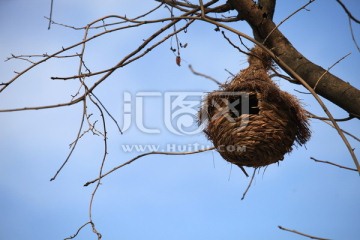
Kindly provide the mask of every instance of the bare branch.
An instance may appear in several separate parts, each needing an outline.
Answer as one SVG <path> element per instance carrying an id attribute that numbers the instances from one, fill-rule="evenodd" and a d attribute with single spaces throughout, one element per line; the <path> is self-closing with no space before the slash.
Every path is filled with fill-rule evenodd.
<path id="1" fill-rule="evenodd" d="M 349 132 L 344 130 L 340 128 L 341 131 L 345 134 L 360 142 L 360 139 L 354 135 Z M 335 128 L 334 125 L 329 122 L 325 121 L 323 121 L 332 127 Z"/>
<path id="2" fill-rule="evenodd" d="M 309 158 L 313 160 L 316 162 L 318 162 L 327 164 L 335 166 L 339 168 L 340 168 L 353 171 L 357 172 L 357 169 L 351 168 L 337 164 L 334 163 L 329 161 L 319 160 L 312 157 Z"/>
<path id="3" fill-rule="evenodd" d="M 85 40 L 74 44 L 68 47 L 64 48 L 64 47 L 60 50 L 56 52 L 33 64 L 32 65 L 21 72 L 19 73 L 9 81 L 8 81 L 6 85 L 0 89 L 0 93 L 6 89 L 7 87 L 21 76 L 23 75 L 35 67 L 56 56 L 67 51 L 85 43 L 94 39 L 105 34 L 115 31 L 120 30 L 118 29 L 113 29 L 95 35 Z M 122 18 L 119 16 L 109 16 L 102 18 L 94 21 L 88 25 L 90 26 L 104 19 L 111 17 L 115 17 Z M 119 28 L 122 29 L 124 28 Z"/>
<path id="4" fill-rule="evenodd" d="M 70 240 L 76 238 L 77 236 L 81 231 L 81 230 L 89 224 L 91 224 L 91 222 L 89 222 L 85 223 L 85 224 L 78 228 L 77 232 L 73 235 L 64 239 L 65 240 Z"/>
<path id="5" fill-rule="evenodd" d="M 307 113 L 309 114 L 311 118 L 318 119 L 322 121 L 332 127 L 335 128 L 333 124 L 330 121 L 330 119 L 322 118 L 324 117 L 319 117 L 309 112 Z M 340 128 L 341 131 L 345 134 L 360 142 L 360 138 L 359 138 L 352 134 L 347 131 L 344 130 Z M 334 119 L 336 122 L 336 120 L 340 120 L 341 123 L 341 120 L 346 120 L 346 118 L 342 119 Z"/>
<path id="6" fill-rule="evenodd" d="M 41 54 L 27 55 L 16 55 L 12 54 L 11 57 L 6 58 L 5 62 L 6 61 L 9 61 L 15 59 L 24 60 L 33 63 L 35 63 L 29 59 L 32 58 L 42 58 L 49 57 L 49 56 L 46 52 L 45 54 Z M 70 58 L 77 57 L 80 55 L 78 54 L 73 54 L 71 55 L 66 55 L 60 56 L 62 55 L 56 56 L 52 57 L 54 58 Z"/>
<path id="7" fill-rule="evenodd" d="M 246 55 L 249 55 L 249 53 L 243 50 L 238 46 L 231 41 L 226 35 L 224 31 L 221 31 L 221 32 L 223 36 L 228 42 L 228 43 L 240 52 Z"/>
<path id="8" fill-rule="evenodd" d="M 204 18 L 205 18 L 205 11 L 204 7 L 203 2 L 202 0 L 199 0 L 201 12 L 201 17 Z"/>
<path id="9" fill-rule="evenodd" d="M 358 44 L 356 39 L 354 33 L 350 17 L 349 20 L 349 25 L 352 38 L 353 41 L 358 51 L 360 52 L 360 48 L 359 44 Z"/>
<path id="10" fill-rule="evenodd" d="M 112 115 L 103 104 L 99 99 L 93 92 L 92 95 L 93 96 L 94 96 L 98 102 L 108 115 L 114 122 L 116 125 L 120 133 L 123 134 L 123 133 L 118 123 L 114 117 Z"/>
<path id="11" fill-rule="evenodd" d="M 86 105 L 84 102 L 83 109 L 82 119 L 80 125 L 75 141 L 70 145 L 71 147 L 71 149 L 68 155 L 63 163 L 52 178 L 49 180 L 51 181 L 55 180 L 58 175 L 67 163 L 72 155 L 72 154 L 76 147 L 79 140 L 82 136 L 81 132 L 82 130 L 85 118 L 85 111 Z"/>
<path id="12" fill-rule="evenodd" d="M 89 220 L 91 223 L 92 228 L 93 232 L 97 235 L 98 239 L 99 240 L 103 237 L 102 236 L 101 234 L 97 229 L 93 220 L 92 215 L 93 204 L 96 193 L 99 188 L 101 184 L 101 178 L 104 166 L 108 153 L 107 133 L 106 123 L 104 114 L 102 109 L 98 103 L 90 96 L 90 99 L 92 103 L 96 106 L 100 113 L 101 119 L 102 119 L 103 129 L 104 150 L 103 157 L 99 171 L 99 178 L 95 187 L 91 195 L 91 197 L 89 205 Z"/>
<path id="13" fill-rule="evenodd" d="M 55 0 L 51 0 L 50 12 L 49 21 L 48 30 L 50 30 L 52 22 L 53 8 L 54 3 L 53 5 L 54 1 Z"/>
<path id="14" fill-rule="evenodd" d="M 349 17 L 350 18 L 357 23 L 360 24 L 360 20 L 359 20 L 353 16 L 349 10 L 347 8 L 344 3 L 343 4 L 341 0 L 336 0 L 344 10 Z"/>
<path id="15" fill-rule="evenodd" d="M 310 92 L 306 92 L 295 89 L 294 90 L 294 91 L 299 93 L 302 94 L 311 95 L 311 93 Z"/>
<path id="16" fill-rule="evenodd" d="M 307 112 L 311 118 L 317 119 L 319 120 L 330 121 L 330 119 L 329 118 L 321 117 L 315 115 L 309 112 Z M 355 118 L 354 116 L 350 115 L 348 117 L 342 118 L 334 118 L 335 121 L 340 122 L 348 121 Z"/>
<path id="17" fill-rule="evenodd" d="M 347 54 L 341 58 L 328 68 L 319 78 L 315 84 L 316 85 L 312 88 L 315 90 L 316 90 L 316 88 L 319 83 L 322 79 L 332 68 L 343 60 L 351 54 L 352 53 L 349 53 Z"/>
<path id="18" fill-rule="evenodd" d="M 195 75 L 203 77 L 212 81 L 218 85 L 219 85 L 219 86 L 223 84 L 219 82 L 219 81 L 212 77 L 205 74 L 201 73 L 198 72 L 193 69 L 192 65 L 188 65 L 189 68 L 191 72 Z"/>
<path id="19" fill-rule="evenodd" d="M 80 97 L 71 101 L 63 103 L 50 105 L 38 106 L 32 107 L 28 107 L 9 109 L 0 109 L 0 112 L 10 112 L 23 111 L 36 110 L 40 110 L 53 108 L 57 108 L 61 107 L 70 106 L 78 103 L 84 100 L 85 96 L 85 94 Z M 5 83 L 8 84 L 10 83 Z"/>
<path id="20" fill-rule="evenodd" d="M 152 13 L 161 7 L 163 5 L 162 3 L 145 13 L 138 16 L 134 18 L 117 22 L 104 24 L 105 19 L 103 19 L 101 20 L 102 24 L 98 26 L 92 26 L 88 29 L 95 29 L 104 28 L 112 26 L 118 25 L 129 22 L 129 20 L 135 21 L 145 17 Z M 51 24 L 73 29 L 76 30 L 84 30 L 88 27 L 87 26 L 81 27 L 77 27 L 61 23 L 56 22 L 52 20 L 51 20 Z M 50 18 L 49 18 L 45 16 L 44 18 L 48 20 L 50 20 Z"/>
<path id="21" fill-rule="evenodd" d="M 283 20 L 271 31 L 269 33 L 264 39 L 262 43 L 265 44 L 270 35 L 277 29 L 285 22 L 293 16 L 302 10 L 306 9 L 307 6 L 311 4 L 311 3 L 315 1 L 316 0 L 308 0 L 310 1 L 295 11 Z"/>
<path id="22" fill-rule="evenodd" d="M 211 17 L 207 16 L 207 18 L 213 20 L 213 21 L 222 22 L 235 22 L 239 21 L 239 18 L 237 17 L 225 17 L 221 18 Z"/>
<path id="23" fill-rule="evenodd" d="M 213 8 L 208 8 L 209 4 L 203 4 L 202 2 L 198 2 L 201 4 L 199 5 L 192 4 L 188 2 L 184 2 L 173 0 L 156 0 L 156 1 L 164 3 L 179 10 L 183 12 L 188 12 L 190 8 L 191 9 L 193 10 L 197 9 L 198 10 L 196 11 L 201 10 L 202 13 L 199 15 L 203 17 L 204 14 L 209 13 L 222 13 L 227 12 L 234 9 L 233 8 L 227 1 L 225 4 L 217 6 Z M 210 4 L 211 5 L 219 1 L 217 0 L 215 1 L 211 1 Z"/>
<path id="24" fill-rule="evenodd" d="M 120 165 L 107 172 L 95 179 L 84 184 L 84 186 L 87 186 L 94 183 L 94 182 L 98 181 L 103 178 L 115 171 L 129 164 L 130 164 L 140 158 L 144 157 L 148 155 L 187 155 L 200 153 L 216 149 L 213 147 L 211 148 L 209 148 L 196 151 L 188 152 L 161 152 L 155 151 L 142 154 L 139 155 Z"/>
<path id="25" fill-rule="evenodd" d="M 48 17 L 45 16 L 43 17 L 49 21 L 49 26 L 50 24 L 52 25 L 56 25 L 61 26 L 63 27 L 72 29 L 77 30 L 83 30 L 87 27 L 77 27 L 61 23 L 56 22 Z"/>
<path id="26" fill-rule="evenodd" d="M 172 7 L 176 7 L 180 6 L 193 9 L 196 8 L 200 7 L 199 6 L 194 4 L 188 3 L 183 2 L 174 0 L 154 0 L 165 4 L 166 4 Z"/>
<path id="27" fill-rule="evenodd" d="M 276 69 L 272 68 L 272 71 L 274 71 L 274 74 L 272 74 L 271 73 L 270 78 L 277 77 L 281 78 L 290 82 L 291 83 L 299 85 L 302 84 L 292 78 L 288 76 L 281 74 L 276 71 Z"/>
<path id="28" fill-rule="evenodd" d="M 307 237 L 311 239 L 322 240 L 329 240 L 331 239 L 317 237 L 302 233 L 298 231 L 285 228 L 286 227 L 278 226 L 279 229 L 290 232 L 303 236 Z"/>
<path id="29" fill-rule="evenodd" d="M 244 199 L 251 186 L 254 179 L 257 168 L 254 168 L 253 174 L 250 181 L 249 182 L 248 186 L 243 194 L 242 198 L 241 199 L 241 200 L 245 200 Z"/>

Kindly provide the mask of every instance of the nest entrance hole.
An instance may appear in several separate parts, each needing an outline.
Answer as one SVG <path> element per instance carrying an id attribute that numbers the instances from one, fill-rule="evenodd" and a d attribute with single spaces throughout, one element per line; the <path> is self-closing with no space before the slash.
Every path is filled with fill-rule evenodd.
<path id="1" fill-rule="evenodd" d="M 243 95 L 239 98 L 229 99 L 229 112 L 231 117 L 234 118 L 240 117 L 243 114 L 247 114 L 258 115 L 260 111 L 259 106 L 259 101 L 256 93 L 251 93 L 249 94 Z M 247 98 L 245 101 L 245 106 L 242 102 L 243 98 Z"/>

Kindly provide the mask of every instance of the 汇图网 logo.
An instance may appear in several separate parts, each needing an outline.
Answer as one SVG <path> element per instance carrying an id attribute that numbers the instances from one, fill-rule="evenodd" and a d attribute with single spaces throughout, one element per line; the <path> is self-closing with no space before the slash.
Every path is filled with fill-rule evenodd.
<path id="1" fill-rule="evenodd" d="M 203 118 L 199 122 L 198 114 L 204 94 L 203 92 L 152 92 L 138 92 L 135 94 L 128 92 L 124 92 L 123 97 L 123 111 L 122 132 L 127 131 L 131 126 L 135 125 L 140 132 L 151 134 L 158 134 L 162 131 L 160 129 L 163 125 L 167 131 L 177 135 L 195 135 L 202 132 L 204 124 L 210 119 Z M 205 116 L 209 107 L 219 109 L 220 114 L 227 114 L 227 119 L 231 122 L 240 115 L 249 111 L 249 105 L 248 94 L 239 92 L 235 93 L 221 92 L 217 98 L 217 102 L 203 104 L 201 116 Z M 145 109 L 146 101 L 152 101 L 155 99 L 161 103 L 155 106 L 161 106 L 162 114 L 159 114 L 159 121 L 156 121 L 157 126 L 147 127 L 147 118 L 150 117 L 145 114 Z M 245 120 L 243 124 L 248 124 Z M 158 112 L 158 110 L 153 112 Z"/>

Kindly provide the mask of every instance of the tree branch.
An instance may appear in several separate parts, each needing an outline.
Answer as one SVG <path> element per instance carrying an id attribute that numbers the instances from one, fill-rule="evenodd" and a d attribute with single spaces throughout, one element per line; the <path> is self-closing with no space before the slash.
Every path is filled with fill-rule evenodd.
<path id="1" fill-rule="evenodd" d="M 82 225 L 82 226 L 78 228 L 77 232 L 73 235 L 64 239 L 65 240 L 70 240 L 76 238 L 79 233 L 80 233 L 83 228 L 89 224 L 91 224 L 91 222 L 86 222 L 86 223 Z"/>
<path id="2" fill-rule="evenodd" d="M 252 183 L 254 179 L 257 168 L 254 168 L 253 174 L 250 181 L 249 182 L 248 186 L 243 194 L 242 198 L 240 199 L 243 200 L 244 200 L 247 193 L 252 185 Z"/>
<path id="3" fill-rule="evenodd" d="M 310 157 L 310 159 L 316 161 L 314 162 L 318 162 L 323 163 L 335 166 L 339 168 L 340 168 L 353 171 L 357 172 L 357 169 L 351 168 L 337 164 L 334 163 L 329 161 L 319 160 L 312 157 Z"/>
<path id="4" fill-rule="evenodd" d="M 188 65 L 189 68 L 191 72 L 195 75 L 203 77 L 212 81 L 218 85 L 219 86 L 223 84 L 219 82 L 219 81 L 212 77 L 202 73 L 198 72 L 197 71 L 193 69 L 192 65 Z"/>
<path id="5" fill-rule="evenodd" d="M 199 153 L 207 151 L 214 150 L 215 148 L 213 147 L 211 148 L 209 148 L 201 150 L 190 152 L 163 152 L 155 151 L 142 154 L 141 154 L 114 168 L 106 173 L 103 174 L 97 178 L 84 184 L 84 186 L 87 186 L 96 182 L 110 174 L 115 171 L 129 164 L 130 164 L 140 158 L 144 157 L 148 155 L 187 155 Z"/>
<path id="6" fill-rule="evenodd" d="M 211 8 L 205 8 L 207 7 L 203 6 L 207 4 L 202 4 L 202 0 L 201 3 L 199 0 L 200 5 L 193 4 L 189 3 L 185 3 L 180 1 L 172 0 L 154 0 L 165 4 L 166 4 L 172 7 L 176 8 L 181 11 L 186 12 L 189 10 L 184 8 L 194 9 L 198 9 L 200 6 L 202 13 L 223 13 L 228 11 L 233 10 L 233 7 L 227 2 L 224 4 Z"/>
<path id="7" fill-rule="evenodd" d="M 278 226 L 279 229 L 290 232 L 303 236 L 307 237 L 311 239 L 322 240 L 331 240 L 329 239 L 317 237 L 311 235 L 305 234 L 295 230 L 288 229 L 284 227 L 280 226 Z"/>
<path id="8" fill-rule="evenodd" d="M 347 8 L 342 2 L 341 0 L 336 0 L 344 10 L 349 17 L 350 18 L 357 23 L 360 24 L 360 20 L 359 20 L 353 16 L 349 10 Z"/>

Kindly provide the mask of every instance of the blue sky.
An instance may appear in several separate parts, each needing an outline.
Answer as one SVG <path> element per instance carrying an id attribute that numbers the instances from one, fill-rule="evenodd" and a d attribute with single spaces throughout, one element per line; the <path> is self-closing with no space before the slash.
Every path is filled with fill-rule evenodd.
<path id="1" fill-rule="evenodd" d="M 96 196 L 93 208 L 93 219 L 105 239 L 253 239 L 305 239 L 299 236 L 279 230 L 278 225 L 326 238 L 356 240 L 359 236 L 360 208 L 359 177 L 356 173 L 313 162 L 310 157 L 326 160 L 353 167 L 351 158 L 340 138 L 332 128 L 317 120 L 311 120 L 313 136 L 305 147 L 295 148 L 278 166 L 274 164 L 257 174 L 252 187 L 244 201 L 240 201 L 249 181 L 236 166 L 232 167 L 215 152 L 183 156 L 150 156 L 143 158 L 105 178 Z M 89 134 L 82 139 L 69 162 L 55 181 L 49 181 L 68 154 L 70 143 L 74 141 L 81 119 L 81 105 L 56 109 L 9 113 L 0 113 L 0 209 L 0 239 L 62 239 L 71 235 L 88 219 L 88 204 L 94 186 L 83 187 L 84 183 L 97 177 L 103 151 L 102 138 Z M 228 71 L 235 73 L 246 67 L 246 57 L 234 50 L 212 26 L 200 22 L 188 29 L 188 33 L 179 35 L 181 41 L 189 45 L 181 51 L 182 66 L 178 67 L 168 41 L 142 59 L 117 71 L 94 92 L 119 122 L 123 122 L 123 96 L 126 91 L 134 98 L 138 92 L 156 92 L 159 96 L 145 99 L 144 122 L 148 127 L 160 129 L 160 134 L 144 134 L 134 124 L 121 136 L 114 125 L 108 118 L 109 154 L 104 170 L 109 170 L 140 153 L 124 153 L 123 144 L 154 145 L 164 147 L 168 144 L 210 144 L 203 134 L 178 136 L 167 129 L 164 123 L 164 97 L 167 92 L 209 92 L 218 88 L 214 83 L 193 75 L 186 66 L 190 64 L 198 71 L 205 73 L 223 82 L 230 79 Z M 360 89 L 359 72 L 360 55 L 351 39 L 347 16 L 335 1 L 318 0 L 283 24 L 280 28 L 297 49 L 311 60 L 326 69 L 348 53 L 353 53 L 330 71 Z M 81 40 L 83 32 L 56 26 L 48 30 L 45 16 L 49 15 L 50 1 L 0 0 L 0 59 L 4 60 L 11 55 L 51 53 Z M 51 81 L 50 76 L 70 76 L 77 73 L 76 61 L 53 59 L 26 74 L 0 95 L 0 109 L 51 104 L 70 100 L 78 87 L 77 81 Z M 113 14 L 135 16 L 154 6 L 153 1 L 102 1 L 54 1 L 54 21 L 80 27 L 105 15 Z M 94 71 L 112 66 L 161 25 L 153 25 L 105 36 L 88 45 L 85 63 Z M 283 80 L 275 79 L 280 87 L 301 99 L 308 111 L 324 116 L 323 112 L 311 96 L 297 93 L 294 89 L 304 91 L 301 86 L 292 85 Z M 290 1 L 278 0 L 274 22 L 278 23 L 308 1 Z M 5 82 L 29 64 L 14 60 L 0 63 L 1 82 Z M 360 137 L 360 121 L 354 120 L 340 124 L 345 129 Z M 355 16 L 360 17 L 360 2 L 353 0 L 343 0 Z M 347 117 L 346 113 L 325 100 L 335 117 Z M 96 239 L 90 228 L 85 228 L 77 239 Z M 244 23 L 238 23 L 232 27 L 251 35 L 250 28 Z M 168 17 L 168 12 L 163 8 L 152 17 Z M 355 35 L 360 42 L 360 26 L 353 23 Z M 359 142 L 349 139 L 358 155 Z M 99 115 L 95 108 L 90 107 L 95 120 Z"/>

